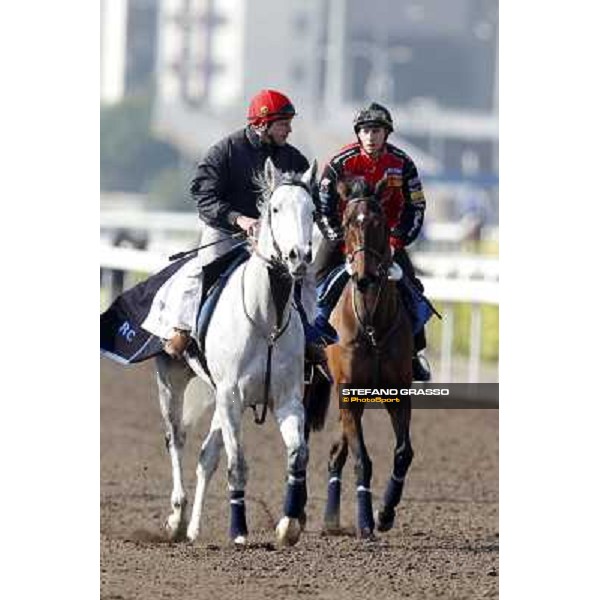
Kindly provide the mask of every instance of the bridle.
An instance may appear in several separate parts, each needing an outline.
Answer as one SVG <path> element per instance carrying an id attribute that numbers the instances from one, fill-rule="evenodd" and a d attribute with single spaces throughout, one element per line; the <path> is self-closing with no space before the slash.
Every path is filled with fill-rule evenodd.
<path id="1" fill-rule="evenodd" d="M 275 257 L 266 257 L 259 252 L 255 240 L 251 240 L 252 247 L 254 254 L 266 263 L 271 283 L 271 295 L 277 311 L 276 322 L 272 330 L 266 334 L 262 329 L 250 316 L 244 302 L 244 282 L 246 267 L 245 264 L 241 276 L 242 296 L 242 305 L 245 316 L 251 324 L 267 342 L 267 357 L 265 371 L 265 377 L 263 389 L 263 398 L 261 414 L 258 414 L 256 404 L 252 404 L 255 423 L 263 424 L 266 417 L 271 377 L 273 347 L 287 329 L 291 320 L 292 310 L 289 310 L 287 318 L 283 323 L 283 309 L 281 315 L 278 307 L 278 300 L 276 296 L 276 283 L 280 281 L 280 285 L 284 290 L 284 294 L 288 299 L 293 287 L 293 279 L 286 266 L 283 253 L 274 233 L 272 221 L 272 208 L 270 203 L 267 208 L 266 222 L 275 252 Z M 281 182 L 280 186 L 286 185 L 304 188 L 313 198 L 313 193 L 305 183 L 301 181 Z"/>
<path id="2" fill-rule="evenodd" d="M 351 284 L 351 295 L 353 312 L 359 327 L 359 332 L 368 343 L 374 352 L 376 364 L 375 369 L 376 381 L 379 376 L 380 364 L 380 355 L 400 324 L 401 311 L 399 310 L 390 329 L 379 339 L 377 339 L 374 324 L 374 318 L 381 299 L 382 292 L 387 282 L 388 270 L 392 261 L 391 252 L 383 253 L 368 247 L 363 244 L 352 250 L 346 257 L 348 265 L 352 265 L 355 261 L 357 255 L 363 253 L 372 255 L 379 261 L 375 270 L 375 281 L 377 288 L 371 311 L 367 310 L 367 304 L 363 300 L 364 313 L 361 317 L 357 304 L 357 293 L 364 298 L 364 293 L 359 288 L 356 277 L 356 273 L 352 273 Z M 368 197 L 352 198 L 347 204 L 369 199 Z M 346 232 L 350 228 L 345 225 Z"/>
<path id="3" fill-rule="evenodd" d="M 346 261 L 349 266 L 353 265 L 358 254 L 362 253 L 373 256 L 379 261 L 375 270 L 375 279 L 380 290 L 387 277 L 388 271 L 392 261 L 391 254 L 387 253 L 383 253 L 370 248 L 363 244 L 353 249 L 350 253 L 346 255 Z M 347 206 L 360 201 L 369 201 L 369 197 L 361 197 L 359 198 L 354 198 L 348 201 Z M 353 272 L 352 279 L 355 285 L 356 285 L 355 273 Z M 346 224 L 344 229 L 348 230 L 349 228 Z"/>
<path id="4" fill-rule="evenodd" d="M 275 252 L 275 256 L 267 257 L 259 252 L 254 240 L 251 240 L 253 252 L 262 260 L 267 263 L 267 267 L 276 271 L 282 270 L 286 270 L 285 263 L 285 258 L 279 244 L 276 239 L 272 223 L 273 217 L 272 218 L 273 209 L 270 204 L 267 207 L 266 223 Z M 284 181 L 276 187 L 288 186 L 299 187 L 303 189 L 314 199 L 315 193 L 307 184 L 302 181 Z M 272 195 L 275 190 L 273 190 Z M 314 219 L 314 211 L 313 216 Z"/>

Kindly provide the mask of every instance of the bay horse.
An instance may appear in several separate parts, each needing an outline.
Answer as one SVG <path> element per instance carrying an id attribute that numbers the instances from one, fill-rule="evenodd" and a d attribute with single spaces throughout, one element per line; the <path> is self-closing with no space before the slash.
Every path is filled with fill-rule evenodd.
<path id="1" fill-rule="evenodd" d="M 306 499 L 306 472 L 308 450 L 304 435 L 305 417 L 303 402 L 305 340 L 300 316 L 292 305 L 294 281 L 304 276 L 312 259 L 312 232 L 314 220 L 313 194 L 316 187 L 316 160 L 304 175 L 280 173 L 268 158 L 262 179 L 263 197 L 258 236 L 249 259 L 234 270 L 225 284 L 207 330 L 204 345 L 209 377 L 195 358 L 186 352 L 184 361 L 172 359 L 162 352 L 157 358 L 157 373 L 161 411 L 165 424 L 167 445 L 172 464 L 173 486 L 170 514 L 165 527 L 173 539 L 187 537 L 191 542 L 198 538 L 207 488 L 217 467 L 222 447 L 226 452 L 230 510 L 230 538 L 237 545 L 246 545 L 248 532 L 245 508 L 247 469 L 241 438 L 242 414 L 247 407 L 262 403 L 270 408 L 278 424 L 287 452 L 287 484 L 282 516 L 277 525 L 276 538 L 281 545 L 294 545 L 300 537 Z M 183 406 L 184 392 L 191 379 L 197 375 L 203 383 L 205 404 L 215 406 L 210 429 L 200 451 L 197 469 L 197 486 L 189 524 L 186 515 L 187 499 L 183 484 L 182 459 L 187 424 L 185 414 L 195 413 Z"/>
<path id="2" fill-rule="evenodd" d="M 351 275 L 331 317 L 331 322 L 339 334 L 339 342 L 327 348 L 328 362 L 336 385 L 350 383 L 359 388 L 410 388 L 412 381 L 413 337 L 409 315 L 402 301 L 396 282 L 388 278 L 388 270 L 392 264 L 389 231 L 380 201 L 386 184 L 384 179 L 374 190 L 361 179 L 343 183 L 337 188 L 346 207 L 343 216 L 346 262 Z M 340 504 L 342 471 L 350 449 L 355 459 L 357 517 L 357 537 L 372 538 L 375 523 L 373 513 L 371 490 L 372 465 L 365 443 L 362 426 L 364 404 L 351 404 L 346 407 L 340 406 L 339 419 L 340 425 L 339 436 L 331 447 L 328 465 L 329 476 L 324 525 L 324 532 L 334 532 L 340 529 Z M 393 526 L 396 508 L 401 498 L 405 477 L 413 457 L 409 431 L 411 414 L 410 396 L 403 396 L 401 403 L 384 403 L 395 437 L 394 465 L 381 506 L 376 515 L 378 531 L 388 531 Z"/>

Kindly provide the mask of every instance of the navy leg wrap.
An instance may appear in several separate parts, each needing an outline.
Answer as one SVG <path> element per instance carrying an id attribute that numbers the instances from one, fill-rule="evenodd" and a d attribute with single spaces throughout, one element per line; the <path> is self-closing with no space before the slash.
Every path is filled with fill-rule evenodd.
<path id="1" fill-rule="evenodd" d="M 327 491 L 327 501 L 325 513 L 325 521 L 335 521 L 339 520 L 341 492 L 341 478 L 335 475 L 331 475 L 329 481 Z"/>
<path id="2" fill-rule="evenodd" d="M 371 492 L 362 486 L 358 486 L 357 491 L 357 519 L 359 531 L 359 534 L 367 531 L 372 532 L 374 528 L 374 523 Z"/>
<path id="3" fill-rule="evenodd" d="M 384 497 L 383 502 L 384 507 L 394 509 L 400 501 L 404 485 L 405 477 L 414 455 L 410 442 L 407 438 L 406 445 L 400 452 L 397 451 L 395 456 L 393 473 L 388 483 Z"/>
<path id="4" fill-rule="evenodd" d="M 285 502 L 284 503 L 284 515 L 293 518 L 299 518 L 305 506 L 307 497 L 306 484 L 304 476 L 302 477 L 296 477 L 293 479 L 288 479 Z"/>
<path id="5" fill-rule="evenodd" d="M 245 503 L 244 497 L 245 493 L 244 491 L 230 491 L 230 535 L 231 539 L 235 539 L 238 535 L 247 535 L 248 531 L 246 522 Z"/>
<path id="6" fill-rule="evenodd" d="M 404 480 L 398 481 L 392 476 L 388 482 L 384 496 L 383 501 L 384 507 L 389 508 L 395 508 L 400 501 L 403 489 Z"/>

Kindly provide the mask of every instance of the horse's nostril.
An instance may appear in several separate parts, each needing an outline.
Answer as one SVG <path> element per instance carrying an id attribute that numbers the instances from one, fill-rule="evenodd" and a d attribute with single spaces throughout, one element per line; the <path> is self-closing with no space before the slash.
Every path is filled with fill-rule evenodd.
<path id="1" fill-rule="evenodd" d="M 292 259 L 296 259 L 298 255 L 296 250 L 292 248 L 289 254 L 289 258 Z"/>
<path id="2" fill-rule="evenodd" d="M 309 250 L 306 256 L 306 261 L 308 262 L 312 262 L 312 250 Z"/>

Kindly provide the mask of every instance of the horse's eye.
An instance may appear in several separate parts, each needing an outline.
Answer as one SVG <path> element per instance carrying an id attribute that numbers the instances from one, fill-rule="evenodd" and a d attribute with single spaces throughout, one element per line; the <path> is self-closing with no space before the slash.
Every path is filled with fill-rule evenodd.
<path id="1" fill-rule="evenodd" d="M 273 208 L 273 213 L 278 213 L 278 209 L 277 208 Z"/>

